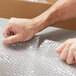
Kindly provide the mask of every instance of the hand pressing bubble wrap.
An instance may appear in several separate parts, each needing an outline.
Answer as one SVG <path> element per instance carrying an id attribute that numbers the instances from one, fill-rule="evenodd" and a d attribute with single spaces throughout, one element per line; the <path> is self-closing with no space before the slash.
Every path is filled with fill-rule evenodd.
<path id="1" fill-rule="evenodd" d="M 62 61 L 60 59 L 56 53 L 55 49 L 57 49 L 55 48 L 61 44 L 53 41 L 47 40 L 46 40 L 41 44 L 39 48 L 38 49 L 39 37 L 37 37 L 32 40 L 28 42 L 18 43 L 7 46 L 5 46 L 1 44 L 0 45 L 0 76 L 76 76 L 76 66 L 74 65 L 69 65 Z"/>
<path id="2" fill-rule="evenodd" d="M 53 41 L 47 40 L 46 40 L 41 44 L 39 48 L 38 49 L 39 37 L 35 37 L 35 38 L 28 42 L 18 43 L 7 46 L 5 46 L 2 44 L 3 36 L 2 37 L 3 30 L 2 30 L 3 28 L 4 27 L 0 28 L 0 34 L 1 32 L 0 37 L 0 76 L 76 76 L 76 65 L 69 65 L 62 61 L 60 59 L 56 52 L 55 48 L 61 44 Z"/>
<path id="3" fill-rule="evenodd" d="M 41 70 L 39 72 L 40 75 L 38 76 L 76 76 L 76 64 L 72 65 L 68 65 L 66 62 L 62 61 L 61 60 L 57 54 L 55 48 L 56 50 L 56 47 L 60 45 L 60 43 L 53 41 L 45 40 L 42 44 L 39 49 L 38 54 L 41 60 L 39 61 L 40 65 L 37 67 L 41 66 Z"/>

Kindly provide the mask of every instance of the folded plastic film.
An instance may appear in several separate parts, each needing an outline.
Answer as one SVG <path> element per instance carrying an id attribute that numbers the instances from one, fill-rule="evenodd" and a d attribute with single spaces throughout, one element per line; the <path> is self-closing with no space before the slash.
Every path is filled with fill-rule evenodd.
<path id="1" fill-rule="evenodd" d="M 3 38 L 4 40 L 3 35 L 3 27 L 4 29 L 3 25 L 1 28 L 0 26 L 0 76 L 76 76 L 76 65 L 70 65 L 66 64 L 66 62 L 61 61 L 61 60 L 57 54 L 56 51 L 56 47 L 60 45 L 60 43 L 53 41 L 49 40 L 45 40 L 40 46 L 38 49 L 39 39 L 39 37 L 36 37 L 31 40 L 32 41 L 26 42 L 18 43 L 6 46 L 5 47 L 2 43 Z"/>
<path id="2" fill-rule="evenodd" d="M 20 43 L 13 44 L 8 46 L 0 45 L 0 76 L 76 76 L 76 65 L 69 65 L 62 61 L 60 59 L 56 52 L 55 48 L 61 44 L 59 43 L 54 41 L 46 40 L 41 44 L 39 48 L 38 49 L 39 37 L 35 37 L 34 39 L 28 42 Z"/>

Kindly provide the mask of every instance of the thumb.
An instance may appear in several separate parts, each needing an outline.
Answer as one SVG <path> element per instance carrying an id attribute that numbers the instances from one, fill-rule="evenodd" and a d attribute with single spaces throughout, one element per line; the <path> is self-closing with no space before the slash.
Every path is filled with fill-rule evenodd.
<path id="1" fill-rule="evenodd" d="M 13 35 L 8 37 L 7 39 L 6 37 L 4 41 L 3 39 L 3 44 L 7 45 L 10 44 L 14 43 L 19 41 L 19 35 L 17 34 L 18 35 Z"/>

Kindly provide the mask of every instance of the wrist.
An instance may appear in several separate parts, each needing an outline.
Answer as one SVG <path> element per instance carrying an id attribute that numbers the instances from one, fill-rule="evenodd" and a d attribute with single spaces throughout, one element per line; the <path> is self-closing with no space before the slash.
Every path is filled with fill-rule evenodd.
<path id="1" fill-rule="evenodd" d="M 34 18 L 34 19 L 38 25 L 38 29 L 39 27 L 38 33 L 39 31 L 40 29 L 40 31 L 49 26 L 51 26 L 56 23 L 60 21 L 60 17 L 58 17 L 59 10 L 55 7 L 54 6 L 52 7 L 40 15 Z"/>
<path id="2" fill-rule="evenodd" d="M 36 31 L 36 33 L 39 32 L 47 27 L 51 25 L 51 26 L 56 23 L 61 19 L 59 18 L 57 13 L 59 12 L 58 8 L 55 7 L 57 6 L 54 6 L 52 7 L 40 15 L 32 19 L 34 23 L 35 26 L 34 27 Z"/>
<path id="3" fill-rule="evenodd" d="M 42 16 L 38 16 L 34 18 L 33 17 L 32 21 L 34 24 L 34 26 L 33 26 L 35 30 L 36 33 L 41 31 L 47 27 L 48 27 L 47 23 L 46 22 L 46 18 Z"/>

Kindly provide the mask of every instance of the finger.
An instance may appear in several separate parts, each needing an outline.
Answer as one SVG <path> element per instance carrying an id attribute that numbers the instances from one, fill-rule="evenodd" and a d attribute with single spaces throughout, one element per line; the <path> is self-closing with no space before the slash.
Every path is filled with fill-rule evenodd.
<path id="1" fill-rule="evenodd" d="M 76 64 L 76 63 L 75 59 L 71 64 Z"/>
<path id="2" fill-rule="evenodd" d="M 6 40 L 3 40 L 3 44 L 7 45 L 10 44 L 17 42 L 19 42 L 19 35 L 15 35 L 11 36 L 7 38 L 4 39 Z"/>
<path id="3" fill-rule="evenodd" d="M 72 64 L 76 64 L 76 61 L 73 61 Z"/>
<path id="4" fill-rule="evenodd" d="M 66 43 L 64 43 L 60 45 L 56 50 L 56 52 L 60 55 L 65 47 L 66 45 Z"/>
<path id="5" fill-rule="evenodd" d="M 10 34 L 9 26 L 6 26 L 4 30 L 3 35 L 6 39 Z"/>
<path id="6" fill-rule="evenodd" d="M 70 64 L 74 63 L 75 61 L 76 63 L 75 58 L 76 53 L 75 55 L 76 48 L 76 44 L 73 44 L 70 49 L 69 52 L 67 59 L 67 63 Z"/>
<path id="7" fill-rule="evenodd" d="M 75 50 L 74 54 L 75 62 L 76 60 L 76 52 Z"/>
<path id="8" fill-rule="evenodd" d="M 74 53 L 70 48 L 69 53 L 67 57 L 67 63 L 69 64 L 73 64 L 75 60 L 74 61 L 74 57 L 73 53 Z"/>
<path id="9" fill-rule="evenodd" d="M 72 45 L 68 45 L 68 43 L 65 48 L 63 50 L 60 56 L 61 59 L 63 60 L 67 60 L 67 55 L 68 57 L 69 50 L 71 46 Z"/>
<path id="10" fill-rule="evenodd" d="M 73 55 L 74 58 L 71 64 L 76 64 L 76 52 L 74 52 Z"/>
<path id="11" fill-rule="evenodd" d="M 5 38 L 9 37 L 11 35 L 11 31 L 13 34 L 12 28 L 12 24 L 13 26 L 12 22 L 9 22 L 11 21 L 10 19 L 8 23 L 4 30 L 3 35 Z"/>

